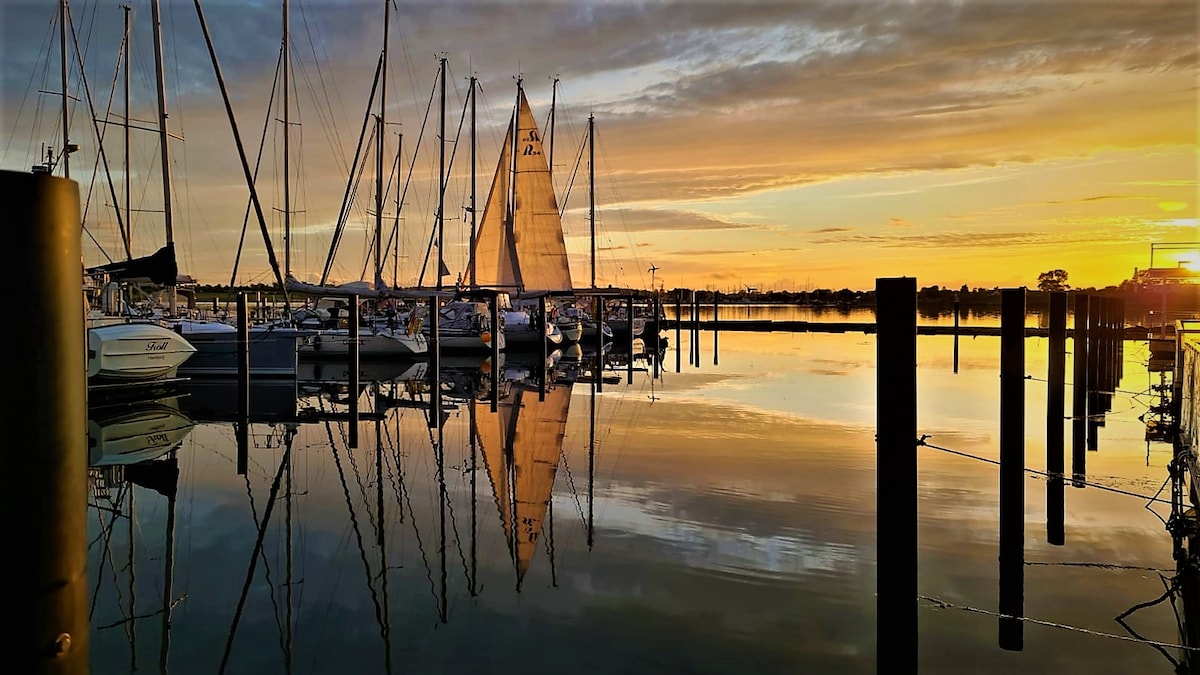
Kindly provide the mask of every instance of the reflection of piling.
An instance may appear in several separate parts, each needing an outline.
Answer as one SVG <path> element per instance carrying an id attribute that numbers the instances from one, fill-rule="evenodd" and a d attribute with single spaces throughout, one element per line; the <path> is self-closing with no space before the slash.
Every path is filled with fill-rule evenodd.
<path id="1" fill-rule="evenodd" d="M 350 315 L 348 323 L 348 343 L 347 347 L 349 381 L 348 385 L 349 405 L 349 421 L 348 448 L 358 448 L 359 396 L 359 368 L 360 358 L 359 332 L 360 303 L 358 294 L 350 296 Z"/>
<path id="2" fill-rule="evenodd" d="M 249 350 L 247 294 L 241 291 L 237 297 L 237 353 L 238 415 L 236 424 L 237 442 L 237 475 L 246 475 L 248 467 L 249 425 L 250 381 L 249 374 Z"/>
<path id="3" fill-rule="evenodd" d="M 713 290 L 713 347 L 714 351 L 713 356 L 713 365 L 719 365 L 719 331 L 718 327 L 719 323 L 719 291 Z"/>
<path id="4" fill-rule="evenodd" d="M 1086 454 L 1089 380 L 1088 382 L 1089 298 L 1086 294 L 1075 294 L 1074 301 L 1073 363 L 1072 451 L 1072 464 L 1073 486 L 1083 488 L 1086 475 Z"/>
<path id="5" fill-rule="evenodd" d="M 1025 446 L 1024 437 L 1024 333 L 1025 289 L 1002 290 L 1000 432 L 999 559 L 999 646 L 1004 650 L 1019 651 L 1023 650 L 1023 626 L 1019 619 L 1023 614 L 1023 592 L 1024 482 Z"/>
<path id="6" fill-rule="evenodd" d="M 1063 477 L 1065 460 L 1064 455 L 1064 425 L 1063 416 L 1065 404 L 1064 386 L 1065 372 L 1067 309 L 1067 296 L 1065 292 L 1051 292 L 1049 300 L 1049 323 L 1046 431 L 1046 470 L 1050 475 L 1047 481 L 1047 542 L 1054 545 L 1063 545 L 1065 537 L 1064 526 L 1064 490 Z"/>
<path id="7" fill-rule="evenodd" d="M 87 584 L 87 449 L 85 443 L 87 350 L 80 283 L 80 219 L 78 183 L 46 175 L 4 171 L 0 173 L 9 221 L 0 231 L 0 244 L 9 270 L 25 284 L 20 297 L 35 309 L 22 318 L 21 329 L 8 332 L 5 344 L 17 358 L 10 359 L 8 376 L 2 380 L 4 429 L 23 430 L 23 451 L 9 453 L 8 461 L 22 488 L 6 490 L 6 540 L 12 548 L 6 559 L 5 608 L 14 620 L 4 632 L 4 660 L 10 672 L 81 674 L 89 670 L 89 638 Z"/>
<path id="8" fill-rule="evenodd" d="M 953 326 L 954 330 L 953 337 L 953 371 L 956 375 L 959 371 L 959 336 L 960 314 L 960 300 L 956 297 L 953 304 Z"/>
<path id="9" fill-rule="evenodd" d="M 916 290 L 916 278 L 877 279 L 877 405 L 877 668 L 879 672 L 915 672 L 917 665 L 917 487 Z"/>
<path id="10" fill-rule="evenodd" d="M 594 484 L 596 437 L 596 396 L 598 389 L 599 378 L 596 379 L 597 384 L 592 389 L 590 394 L 589 421 L 588 468 L 588 477 L 587 500 L 588 504 L 587 525 L 587 541 L 588 551 L 592 550 L 594 543 Z"/>

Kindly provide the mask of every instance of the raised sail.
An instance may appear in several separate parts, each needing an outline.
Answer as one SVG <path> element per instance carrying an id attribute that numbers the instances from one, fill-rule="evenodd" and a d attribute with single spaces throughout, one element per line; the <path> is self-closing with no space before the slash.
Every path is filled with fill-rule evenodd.
<path id="1" fill-rule="evenodd" d="M 512 129 L 510 124 L 504 142 L 498 165 L 486 203 L 475 241 L 472 258 L 474 262 L 476 283 L 482 286 L 516 290 L 520 284 L 514 264 L 512 243 L 510 239 L 507 218 L 511 153 Z"/>
<path id="2" fill-rule="evenodd" d="M 516 147 L 514 200 L 512 222 L 512 235 L 514 239 L 520 279 L 525 292 L 570 290 L 572 286 L 561 221 L 548 164 L 543 151 L 543 144 L 532 113 L 522 89 L 519 93 L 518 136 Z"/>
<path id="3" fill-rule="evenodd" d="M 570 290 L 572 285 L 559 211 L 539 131 L 523 90 L 519 90 L 518 103 L 515 117 L 516 143 L 513 143 L 513 123 L 509 127 L 474 245 L 473 256 L 476 283 L 481 286 L 508 290 L 515 294 Z"/>

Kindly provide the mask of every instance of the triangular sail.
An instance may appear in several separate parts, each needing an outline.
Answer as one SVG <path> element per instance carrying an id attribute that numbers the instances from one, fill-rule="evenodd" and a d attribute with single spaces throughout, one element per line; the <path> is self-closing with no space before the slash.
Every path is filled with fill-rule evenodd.
<path id="1" fill-rule="evenodd" d="M 525 292 L 570 290 L 572 286 L 561 221 L 549 169 L 537 125 L 523 90 L 519 90 L 518 129 L 515 169 L 515 182 L 512 230 L 518 264 L 518 272 Z"/>
<path id="2" fill-rule="evenodd" d="M 512 125 L 510 124 L 485 206 L 473 247 L 472 259 L 475 269 L 475 281 L 479 286 L 517 289 L 520 284 L 512 254 L 513 249 L 508 234 L 507 221 L 507 203 L 509 191 L 509 179 L 511 159 Z"/>

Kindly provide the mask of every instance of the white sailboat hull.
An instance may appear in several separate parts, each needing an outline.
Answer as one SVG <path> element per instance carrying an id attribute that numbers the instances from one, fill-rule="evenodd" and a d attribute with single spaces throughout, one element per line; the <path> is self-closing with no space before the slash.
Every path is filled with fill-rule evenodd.
<path id="1" fill-rule="evenodd" d="M 173 376 L 181 365 L 196 352 L 195 347 L 177 333 L 161 325 L 149 323 L 123 323 L 95 326 L 88 329 L 88 378 L 134 381 Z"/>
<path id="2" fill-rule="evenodd" d="M 382 357 L 419 356 L 428 353 L 428 339 L 420 333 L 411 334 L 405 331 L 384 329 L 374 333 L 359 333 L 359 353 L 361 357 Z M 319 356 L 328 357 L 347 356 L 350 344 L 349 331 L 345 329 L 321 331 L 301 341 L 298 348 L 301 358 Z"/>

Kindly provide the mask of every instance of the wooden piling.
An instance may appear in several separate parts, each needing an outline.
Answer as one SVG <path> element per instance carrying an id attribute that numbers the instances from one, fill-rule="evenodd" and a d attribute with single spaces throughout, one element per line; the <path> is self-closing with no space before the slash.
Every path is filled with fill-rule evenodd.
<path id="1" fill-rule="evenodd" d="M 493 413 L 498 412 L 499 382 L 501 369 L 500 356 L 500 336 L 502 332 L 500 327 L 498 295 L 493 293 L 489 299 L 491 342 L 490 341 L 491 354 L 490 411 Z M 440 369 L 440 354 L 435 350 L 434 356 L 437 360 L 435 372 Z M 435 377 L 440 377 L 440 374 L 435 374 Z"/>
<path id="2" fill-rule="evenodd" d="M 1064 451 L 1065 363 L 1066 352 L 1067 296 L 1066 292 L 1051 292 L 1049 299 L 1049 323 L 1046 430 L 1046 471 L 1051 475 L 1047 482 L 1047 542 L 1053 545 L 1063 545 L 1065 536 L 1063 475 L 1065 462 Z"/>
<path id="3" fill-rule="evenodd" d="M 626 306 L 627 322 L 629 330 L 627 340 L 628 359 L 627 360 L 627 384 L 633 384 L 634 356 L 634 342 L 635 338 L 634 323 L 634 298 L 631 294 L 626 297 Z"/>
<path id="4" fill-rule="evenodd" d="M 1024 423 L 1025 352 L 1024 337 L 1025 288 L 1001 290 L 1001 359 L 999 507 L 999 597 L 999 646 L 1004 650 L 1019 651 L 1023 650 L 1023 626 L 1019 618 L 1023 616 L 1024 528 L 1024 476 L 1025 454 Z"/>
<path id="5" fill-rule="evenodd" d="M 713 365 L 719 365 L 719 291 L 713 290 L 713 332 Z"/>
<path id="6" fill-rule="evenodd" d="M 5 540 L 10 548 L 4 578 L 5 608 L 12 618 L 3 637 L 5 671 L 14 673 L 82 675 L 90 671 L 87 560 L 87 450 L 84 426 L 87 416 L 87 347 L 81 289 L 80 200 L 77 182 L 44 174 L 0 171 L 7 221 L 0 231 L 0 249 L 8 269 L 21 284 L 19 298 L 33 310 L 22 314 L 20 326 L 6 333 L 5 342 L 11 357 L 2 383 L 4 428 L 21 439 L 6 456 L 6 467 L 17 484 L 5 491 Z"/>
<path id="7" fill-rule="evenodd" d="M 1072 486 L 1083 488 L 1086 477 L 1086 458 L 1088 427 L 1088 381 L 1089 305 L 1089 295 L 1079 293 L 1074 296 L 1074 328 L 1072 342 L 1073 346 L 1072 423 Z"/>
<path id="8" fill-rule="evenodd" d="M 596 296 L 594 299 L 595 320 L 597 325 L 595 350 L 595 360 L 594 385 L 597 392 L 603 392 L 603 379 L 605 367 L 604 340 L 603 328 L 605 325 L 605 306 L 604 299 L 600 296 Z"/>
<path id="9" fill-rule="evenodd" d="M 877 356 L 876 410 L 877 414 L 877 618 L 877 672 L 915 672 L 917 665 L 917 560 L 917 491 L 916 278 L 877 278 L 876 285 L 878 334 L 876 338 Z"/>
<path id="10" fill-rule="evenodd" d="M 1114 391 L 1120 388 L 1120 383 L 1124 373 L 1124 348 L 1126 313 L 1126 301 L 1122 298 L 1117 298 L 1114 305 L 1115 311 L 1114 321 L 1117 333 L 1115 343 L 1116 350 L 1115 357 L 1115 366 L 1113 386 Z"/>
<path id="11" fill-rule="evenodd" d="M 1087 411 L 1087 451 L 1098 451 L 1098 436 L 1099 420 L 1102 416 L 1101 399 L 1097 392 L 1101 383 L 1099 378 L 1100 372 L 1099 366 L 1103 341 L 1103 329 L 1102 299 L 1098 296 L 1091 296 L 1089 300 L 1089 323 L 1087 352 Z"/>
<path id="12" fill-rule="evenodd" d="M 240 291 L 237 296 L 237 356 L 238 414 L 236 426 L 237 444 L 237 475 L 246 475 L 248 468 L 249 425 L 250 390 L 249 353 L 249 341 L 248 330 L 250 317 L 247 294 Z"/>
<path id="13" fill-rule="evenodd" d="M 427 352 L 430 357 L 430 365 L 428 372 L 430 391 L 430 413 L 427 418 L 427 429 L 439 428 L 441 420 L 440 371 L 441 361 L 440 328 L 440 298 L 436 295 L 431 295 L 428 300 L 430 309 L 429 314 L 431 319 L 430 332 L 430 338 Z M 491 338 L 494 345 L 499 339 L 499 328 L 493 323 Z M 499 363 L 494 363 L 493 367 L 498 367 Z"/>
<path id="14" fill-rule="evenodd" d="M 694 368 L 699 368 L 701 364 L 701 357 L 700 300 L 698 291 L 693 291 L 692 297 L 693 315 L 692 339 L 694 356 L 693 361 Z"/>
<path id="15" fill-rule="evenodd" d="M 349 300 L 348 342 L 347 347 L 349 380 L 348 385 L 349 412 L 348 437 L 348 448 L 358 448 L 359 409 L 359 381 L 360 373 L 359 366 L 360 362 L 359 327 L 360 300 L 358 294 L 352 294 Z"/>
<path id="16" fill-rule="evenodd" d="M 681 349 L 682 345 L 681 341 L 683 317 L 682 312 L 682 291 L 676 288 L 675 295 L 675 325 L 676 329 L 675 334 L 676 373 L 681 373 Z"/>
<path id="17" fill-rule="evenodd" d="M 548 341 L 547 336 L 548 326 L 546 300 L 544 295 L 539 297 L 538 302 L 538 329 L 541 336 L 540 343 L 540 352 L 541 360 L 539 368 L 539 388 L 538 393 L 539 401 L 545 401 L 548 370 Z"/>
<path id="18" fill-rule="evenodd" d="M 956 297 L 953 304 L 953 371 L 956 375 L 959 371 L 959 338 L 960 316 L 960 300 Z"/>

